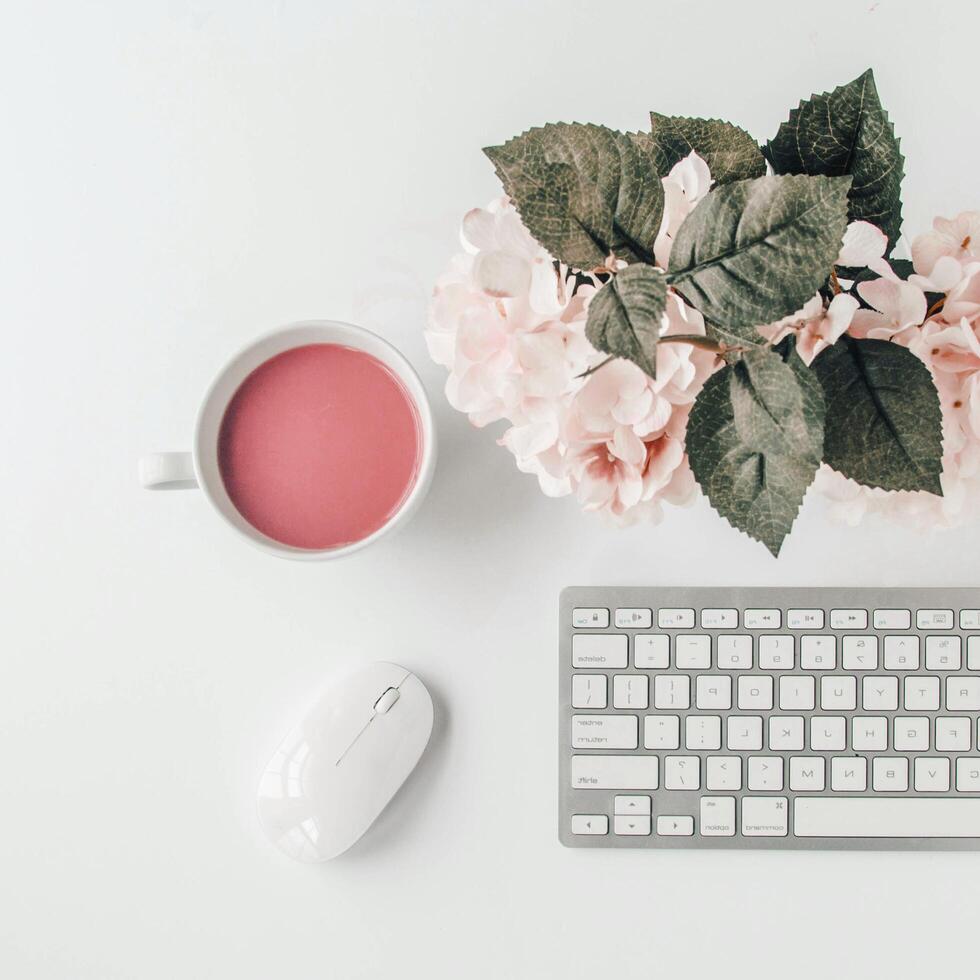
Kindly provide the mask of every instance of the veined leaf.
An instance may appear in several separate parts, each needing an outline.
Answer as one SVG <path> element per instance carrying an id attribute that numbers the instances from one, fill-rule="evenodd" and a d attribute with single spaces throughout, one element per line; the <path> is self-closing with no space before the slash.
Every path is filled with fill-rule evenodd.
<path id="1" fill-rule="evenodd" d="M 663 189 L 658 173 L 658 159 L 653 147 L 622 133 L 592 124 L 560 123 L 532 129 L 505 144 L 484 149 L 532 236 L 555 257 L 575 268 L 588 270 L 602 264 L 610 254 L 629 262 L 653 262 L 653 248 L 663 214 Z"/>
<path id="2" fill-rule="evenodd" d="M 627 267 L 615 275 L 591 299 L 586 327 L 586 337 L 598 350 L 630 360 L 653 378 L 656 371 L 656 350 L 666 299 L 666 280 L 663 273 L 644 263 Z"/>
<path id="3" fill-rule="evenodd" d="M 942 418 L 937 390 L 926 365 L 909 350 L 898 344 L 877 340 L 857 340 L 846 335 L 815 358 L 812 368 L 823 388 L 827 411 L 824 459 L 832 468 L 860 483 L 888 490 L 922 490 L 942 495 Z"/>
<path id="4" fill-rule="evenodd" d="M 680 227 L 670 254 L 668 283 L 725 334 L 757 344 L 760 339 L 755 328 L 797 311 L 823 284 L 838 253 L 846 224 L 846 196 L 850 178 L 791 176 L 770 176 L 731 183 L 711 191 L 695 208 Z"/>
<path id="5" fill-rule="evenodd" d="M 776 173 L 836 176 L 851 175 L 853 180 L 849 193 L 849 215 L 851 220 L 865 220 L 877 225 L 887 235 L 890 247 L 894 246 L 900 234 L 902 217 L 900 193 L 904 162 L 893 127 L 880 102 L 871 69 L 852 82 L 801 102 L 766 147 L 766 153 Z"/>
<path id="6" fill-rule="evenodd" d="M 651 111 L 652 138 L 662 152 L 665 175 L 678 162 L 693 151 L 706 161 L 716 186 L 733 181 L 763 176 L 766 172 L 765 160 L 758 144 L 746 131 L 728 122 L 720 120 L 665 116 Z"/>
<path id="7" fill-rule="evenodd" d="M 712 506 L 735 527 L 759 540 L 776 556 L 794 522 L 806 492 L 821 462 L 824 430 L 824 401 L 820 386 L 792 348 L 791 340 L 782 353 L 764 347 L 749 351 L 739 361 L 716 372 L 705 385 L 694 404 L 688 424 L 686 444 L 691 469 Z"/>

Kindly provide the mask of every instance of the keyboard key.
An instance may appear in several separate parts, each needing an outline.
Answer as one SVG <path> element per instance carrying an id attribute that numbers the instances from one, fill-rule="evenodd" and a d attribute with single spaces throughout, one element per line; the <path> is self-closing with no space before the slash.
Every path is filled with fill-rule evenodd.
<path id="1" fill-rule="evenodd" d="M 724 609 L 702 609 L 701 614 L 701 627 L 707 629 L 733 629 L 738 628 L 739 616 L 737 609 L 726 608 Z"/>
<path id="2" fill-rule="evenodd" d="M 615 613 L 615 624 L 617 628 L 626 629 L 649 629 L 652 625 L 652 611 L 647 608 L 616 608 Z"/>
<path id="3" fill-rule="evenodd" d="M 767 670 L 789 670 L 794 668 L 794 637 L 790 635 L 764 635 L 759 638 L 759 668 Z"/>
<path id="4" fill-rule="evenodd" d="M 836 645 L 836 637 L 832 635 L 807 635 L 800 638 L 800 664 L 802 670 L 834 670 L 837 664 Z"/>
<path id="5" fill-rule="evenodd" d="M 802 716 L 771 716 L 769 720 L 769 748 L 775 751 L 801 751 L 804 747 L 804 720 Z"/>
<path id="6" fill-rule="evenodd" d="M 971 735 L 972 731 L 972 724 L 969 717 L 957 717 L 941 716 L 936 719 L 935 746 L 936 751 L 945 752 L 953 752 L 968 751 L 973 747 Z"/>
<path id="7" fill-rule="evenodd" d="M 773 706 L 773 692 L 774 682 L 772 676 L 764 675 L 740 675 L 737 680 L 737 696 L 738 708 L 742 710 L 770 710 Z"/>
<path id="8" fill-rule="evenodd" d="M 757 751 L 762 749 L 762 741 L 763 721 L 761 716 L 728 716 L 727 721 L 727 748 L 734 751 Z"/>
<path id="9" fill-rule="evenodd" d="M 964 677 L 951 677 L 946 679 L 946 709 L 952 711 L 980 711 L 980 678 Z"/>
<path id="10" fill-rule="evenodd" d="M 745 609 L 743 616 L 743 621 L 746 629 L 781 629 L 782 622 L 781 611 L 777 609 Z"/>
<path id="11" fill-rule="evenodd" d="M 610 755 L 575 755 L 571 761 L 571 787 L 578 789 L 656 790 L 658 785 L 659 758 L 655 756 L 631 755 L 624 756 Z"/>
<path id="12" fill-rule="evenodd" d="M 898 751 L 927 751 L 930 747 L 929 737 L 930 727 L 929 719 L 925 717 L 897 717 L 894 721 L 894 748 Z"/>
<path id="13" fill-rule="evenodd" d="M 917 611 L 916 618 L 917 628 L 921 630 L 944 629 L 953 629 L 954 621 L 953 611 L 949 609 L 921 609 Z"/>
<path id="14" fill-rule="evenodd" d="M 721 717 L 714 715 L 688 715 L 685 720 L 685 747 L 692 750 L 717 750 L 721 748 Z"/>
<path id="15" fill-rule="evenodd" d="M 711 636 L 704 634 L 682 634 L 675 637 L 675 664 L 678 669 L 690 670 L 709 669 L 711 665 Z"/>
<path id="16" fill-rule="evenodd" d="M 794 800 L 794 832 L 797 837 L 882 838 L 975 838 L 980 836 L 980 799 L 948 799 L 912 798 L 894 799 L 867 797 L 863 798 L 838 798 L 802 797 Z"/>
<path id="17" fill-rule="evenodd" d="M 926 651 L 926 669 L 932 671 L 959 671 L 962 665 L 961 640 L 959 636 L 928 636 L 925 643 Z"/>
<path id="18" fill-rule="evenodd" d="M 621 836 L 648 836 L 651 832 L 651 816 L 614 815 L 614 834 Z"/>
<path id="19" fill-rule="evenodd" d="M 855 716 L 852 720 L 851 747 L 856 751 L 879 751 L 886 750 L 888 746 L 888 719 L 884 717 L 873 717 Z"/>
<path id="20" fill-rule="evenodd" d="M 820 756 L 812 756 L 808 757 L 790 757 L 790 773 L 789 782 L 790 790 L 797 792 L 818 792 L 823 791 L 825 784 L 825 759 Z"/>
<path id="21" fill-rule="evenodd" d="M 695 614 L 693 609 L 687 608 L 664 608 L 658 610 L 658 626 L 662 629 L 690 629 L 695 627 Z"/>
<path id="22" fill-rule="evenodd" d="M 735 822 L 735 798 L 730 796 L 703 796 L 700 801 L 700 832 L 702 836 L 734 836 L 736 831 Z"/>
<path id="23" fill-rule="evenodd" d="M 905 678 L 904 692 L 905 690 L 904 706 L 907 711 L 935 711 L 940 709 L 940 681 L 938 677 L 922 676 L 909 676 Z"/>
<path id="24" fill-rule="evenodd" d="M 980 629 L 980 609 L 965 609 L 960 611 L 959 618 L 959 624 L 961 629 L 969 630 Z"/>
<path id="25" fill-rule="evenodd" d="M 781 710 L 812 710 L 815 706 L 815 681 L 812 676 L 802 675 L 784 675 L 779 678 L 779 706 Z"/>
<path id="26" fill-rule="evenodd" d="M 668 790 L 696 790 L 700 788 L 700 756 L 667 756 L 664 760 L 664 788 Z"/>
<path id="27" fill-rule="evenodd" d="M 717 660 L 719 669 L 752 669 L 752 639 L 751 635 L 731 634 L 725 634 L 718 637 L 717 642 Z"/>
<path id="28" fill-rule="evenodd" d="M 572 639 L 572 665 L 577 668 L 602 668 L 615 669 L 628 667 L 628 639 L 626 635 L 604 634 L 573 634 Z"/>
<path id="29" fill-rule="evenodd" d="M 919 756 L 914 759 L 914 787 L 917 792 L 948 792 L 950 788 L 950 760 L 946 758 Z"/>
<path id="30" fill-rule="evenodd" d="M 968 652 L 967 665 L 969 670 L 973 670 L 980 671 L 980 636 L 969 636 L 967 642 Z"/>
<path id="31" fill-rule="evenodd" d="M 956 760 L 956 788 L 958 792 L 980 792 L 980 758 L 972 757 L 961 757 Z"/>
<path id="32" fill-rule="evenodd" d="M 894 676 L 874 676 L 864 676 L 862 683 L 862 708 L 866 711 L 896 711 L 899 706 L 899 679 Z"/>
<path id="33" fill-rule="evenodd" d="M 615 675 L 613 679 L 613 707 L 617 709 L 638 710 L 647 710 L 649 702 L 649 684 L 647 676 L 628 675 Z"/>
<path id="34" fill-rule="evenodd" d="M 680 717 L 675 715 L 647 715 L 644 720 L 644 748 L 651 750 L 675 750 L 679 748 Z"/>
<path id="35" fill-rule="evenodd" d="M 694 832 L 694 818 L 688 815 L 673 816 L 663 815 L 657 817 L 657 835 L 662 836 L 692 836 Z"/>
<path id="36" fill-rule="evenodd" d="M 837 630 L 862 630 L 867 628 L 868 622 L 867 609 L 832 609 L 830 616 L 831 628 Z"/>
<path id="37" fill-rule="evenodd" d="M 845 757 L 834 757 L 831 761 L 831 789 L 836 792 L 865 792 L 867 788 L 867 759 L 859 756 L 847 756 Z"/>
<path id="38" fill-rule="evenodd" d="M 695 702 L 698 709 L 727 710 L 731 708 L 732 702 L 732 677 L 727 675 L 699 675 L 696 679 L 696 689 Z"/>
<path id="39" fill-rule="evenodd" d="M 884 641 L 884 667 L 889 670 L 908 671 L 918 670 L 920 665 L 920 641 L 918 636 L 885 636 Z"/>
<path id="40" fill-rule="evenodd" d="M 571 830 L 573 834 L 589 836 L 604 835 L 608 834 L 608 817 L 603 814 L 576 814 L 571 816 Z"/>
<path id="41" fill-rule="evenodd" d="M 873 613 L 873 625 L 875 630 L 907 630 L 911 628 L 911 611 L 907 609 L 876 609 Z"/>
<path id="42" fill-rule="evenodd" d="M 636 716 L 592 715 L 573 715 L 572 720 L 572 746 L 578 749 L 636 749 L 638 745 L 638 720 Z"/>
<path id="43" fill-rule="evenodd" d="M 785 837 L 788 832 L 788 800 L 784 797 L 742 797 L 742 834 L 747 837 Z"/>
<path id="44" fill-rule="evenodd" d="M 787 626 L 791 629 L 797 630 L 812 629 L 823 629 L 825 622 L 824 609 L 790 609 L 787 613 Z"/>
<path id="45" fill-rule="evenodd" d="M 654 704 L 657 709 L 686 710 L 690 707 L 690 677 L 686 675 L 672 675 L 660 674 L 654 678 Z"/>
<path id="46" fill-rule="evenodd" d="M 651 797 L 644 795 L 617 795 L 614 799 L 614 814 L 619 815 L 644 815 L 649 816 L 651 813 Z"/>
<path id="47" fill-rule="evenodd" d="M 669 654 L 670 638 L 668 634 L 648 634 L 634 636 L 634 666 L 638 669 L 667 669 L 669 665 Z"/>
<path id="48" fill-rule="evenodd" d="M 880 756 L 874 758 L 872 764 L 872 789 L 877 792 L 904 792 L 908 790 L 909 782 L 909 760 L 904 757 L 888 757 Z"/>
<path id="49" fill-rule="evenodd" d="M 813 716 L 810 721 L 810 748 L 814 751 L 843 751 L 846 747 L 846 736 L 847 720 L 842 716 Z"/>
<path id="50" fill-rule="evenodd" d="M 605 608 L 574 608 L 572 612 L 572 625 L 574 629 L 595 628 L 608 628 L 609 624 L 609 610 Z"/>
<path id="51" fill-rule="evenodd" d="M 856 694 L 857 686 L 855 677 L 844 675 L 823 675 L 821 679 L 821 706 L 822 710 L 839 711 L 850 711 L 856 708 Z"/>
<path id="52" fill-rule="evenodd" d="M 607 680 L 605 675 L 589 674 L 577 674 L 572 676 L 572 697 L 571 702 L 573 708 L 588 708 L 599 710 L 607 707 Z"/>
<path id="53" fill-rule="evenodd" d="M 751 756 L 748 760 L 748 790 L 753 791 L 770 791 L 777 792 L 783 790 L 783 759 L 779 756 Z"/>
<path id="54" fill-rule="evenodd" d="M 741 756 L 709 756 L 706 760 L 706 769 L 705 788 L 710 791 L 739 791 L 742 787 Z"/>
<path id="55" fill-rule="evenodd" d="M 844 670 L 876 670 L 878 666 L 878 637 L 874 635 L 849 635 L 842 638 L 842 666 Z"/>

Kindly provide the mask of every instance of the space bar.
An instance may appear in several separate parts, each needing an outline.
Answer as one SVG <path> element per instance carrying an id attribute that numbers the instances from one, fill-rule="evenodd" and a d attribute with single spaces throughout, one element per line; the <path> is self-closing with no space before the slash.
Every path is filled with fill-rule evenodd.
<path id="1" fill-rule="evenodd" d="M 919 799 L 913 798 L 889 799 L 867 798 L 796 798 L 794 810 L 794 828 L 796 837 L 871 838 L 980 838 L 980 798 L 964 799 Z"/>

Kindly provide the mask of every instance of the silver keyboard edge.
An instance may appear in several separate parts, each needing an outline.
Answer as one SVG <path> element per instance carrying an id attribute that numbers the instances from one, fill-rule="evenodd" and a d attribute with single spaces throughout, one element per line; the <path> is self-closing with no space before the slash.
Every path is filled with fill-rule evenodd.
<path id="1" fill-rule="evenodd" d="M 618 836 L 611 831 L 604 836 L 572 835 L 569 818 L 573 813 L 610 812 L 613 796 L 630 792 L 654 796 L 659 790 L 575 790 L 570 784 L 571 759 L 574 754 L 570 740 L 572 658 L 571 654 L 572 608 L 606 607 L 612 616 L 616 608 L 757 608 L 799 608 L 866 608 L 869 612 L 868 628 L 854 633 L 892 632 L 874 630 L 869 620 L 873 608 L 980 608 L 980 588 L 769 587 L 571 586 L 562 589 L 559 599 L 559 718 L 558 722 L 559 788 L 558 826 L 560 844 L 570 848 L 853 850 L 873 851 L 942 850 L 963 851 L 980 850 L 980 838 L 889 838 L 759 837 L 746 837 L 740 834 L 730 837 L 665 837 L 652 833 L 648 836 Z M 702 795 L 736 796 L 738 820 L 743 796 L 760 795 L 744 789 L 710 793 L 670 790 L 677 798 L 686 797 L 690 803 L 684 812 L 693 812 Z M 867 789 L 864 793 L 841 794 L 840 798 L 883 798 Z M 786 789 L 782 794 L 791 801 L 805 797 Z M 908 633 L 920 634 L 933 631 L 917 629 L 914 620 Z M 726 631 L 698 628 L 698 632 L 716 635 Z M 591 796 L 604 801 L 602 808 L 588 802 Z M 773 751 L 787 760 L 794 752 Z M 630 634 L 648 630 L 618 630 Z M 718 754 L 693 750 L 689 754 Z M 901 712 L 895 712 L 879 712 L 890 717 Z M 646 750 L 639 748 L 635 754 L 642 755 Z M 980 799 L 971 795 L 962 799 Z"/>

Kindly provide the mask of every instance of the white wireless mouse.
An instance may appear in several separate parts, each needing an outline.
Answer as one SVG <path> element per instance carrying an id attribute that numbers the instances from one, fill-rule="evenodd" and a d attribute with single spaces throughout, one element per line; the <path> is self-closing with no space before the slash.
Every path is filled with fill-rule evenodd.
<path id="1" fill-rule="evenodd" d="M 258 795 L 259 818 L 268 837 L 289 856 L 308 863 L 332 859 L 350 848 L 373 823 L 414 768 L 428 743 L 433 723 L 432 699 L 419 678 L 401 666 L 379 661 L 337 680 L 279 746 L 261 777 Z"/>

